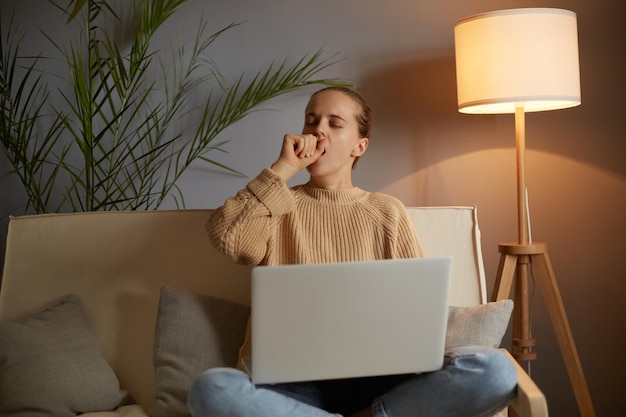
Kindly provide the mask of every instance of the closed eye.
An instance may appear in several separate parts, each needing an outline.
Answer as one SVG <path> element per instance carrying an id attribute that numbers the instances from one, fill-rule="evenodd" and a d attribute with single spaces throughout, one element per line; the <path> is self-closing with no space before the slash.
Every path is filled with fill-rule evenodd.
<path id="1" fill-rule="evenodd" d="M 342 117 L 338 115 L 331 115 L 329 119 L 329 122 L 330 126 L 338 128 L 342 128 L 346 125 L 346 120 Z"/>

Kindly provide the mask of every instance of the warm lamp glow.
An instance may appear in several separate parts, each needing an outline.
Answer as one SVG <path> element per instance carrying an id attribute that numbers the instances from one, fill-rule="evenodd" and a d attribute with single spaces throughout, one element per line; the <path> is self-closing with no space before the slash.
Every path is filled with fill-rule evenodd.
<path id="1" fill-rule="evenodd" d="M 525 183 L 525 112 L 561 109 L 580 105 L 580 86 L 576 14 L 566 10 L 546 8 L 531 8 L 496 11 L 473 16 L 460 20 L 455 26 L 455 36 L 458 106 L 461 113 L 484 114 L 515 113 L 518 217 L 518 242 L 499 244 L 501 256 L 492 301 L 510 298 L 511 288 L 515 280 L 515 305 L 512 335 L 512 351 L 517 360 L 521 362 L 534 360 L 536 340 L 530 333 L 530 298 L 529 283 L 531 276 L 539 283 L 545 298 L 582 417 L 596 417 L 553 270 L 550 264 L 546 244 L 533 242 L 531 238 L 527 191 Z"/>
<path id="2" fill-rule="evenodd" d="M 528 8 L 497 11 L 476 15 L 460 20 L 455 26 L 455 44 L 458 104 L 459 112 L 477 114 L 514 113 L 517 106 L 528 112 L 559 109 L 577 106 L 580 102 L 580 89 L 576 14 L 568 10 L 545 8 Z"/>

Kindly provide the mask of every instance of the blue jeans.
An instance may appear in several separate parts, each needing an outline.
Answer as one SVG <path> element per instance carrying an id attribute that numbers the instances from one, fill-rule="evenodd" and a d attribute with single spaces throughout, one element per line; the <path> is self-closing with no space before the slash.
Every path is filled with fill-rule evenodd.
<path id="1" fill-rule="evenodd" d="M 516 371 L 509 359 L 496 349 L 476 346 L 454 348 L 447 350 L 442 370 L 421 374 L 414 374 L 268 385 L 253 385 L 246 374 L 233 368 L 218 368 L 207 370 L 195 381 L 188 395 L 188 405 L 194 417 L 316 417 L 347 416 L 371 405 L 375 417 L 432 417 L 436 416 L 483 417 L 491 416 L 508 404 L 515 394 L 516 386 Z"/>

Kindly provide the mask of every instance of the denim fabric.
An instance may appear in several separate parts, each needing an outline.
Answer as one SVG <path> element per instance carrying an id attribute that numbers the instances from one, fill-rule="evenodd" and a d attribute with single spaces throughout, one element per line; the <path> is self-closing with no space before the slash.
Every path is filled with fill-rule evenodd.
<path id="1" fill-rule="evenodd" d="M 485 347 L 474 346 L 451 348 L 446 353 L 444 367 L 439 371 L 420 375 L 396 387 L 373 401 L 373 412 L 375 417 L 433 416 L 460 417 L 490 417 L 508 405 L 515 394 L 517 381 L 515 367 L 505 355 L 495 349 Z"/>
<path id="2" fill-rule="evenodd" d="M 346 416 L 371 405 L 375 417 L 427 417 L 442 416 L 477 417 L 490 416 L 507 405 L 514 395 L 516 386 L 516 371 L 509 359 L 496 349 L 476 346 L 448 349 L 442 370 L 417 375 L 412 374 L 337 380 L 254 386 L 246 374 L 231 368 L 218 368 L 205 371 L 194 383 L 188 395 L 188 405 L 194 417 L 313 417 Z"/>
<path id="3" fill-rule="evenodd" d="M 372 404 L 372 400 L 384 394 L 405 381 L 415 378 L 415 374 L 357 378 L 304 382 L 258 386 L 261 388 L 268 389 L 282 394 L 330 412 L 337 413 L 344 416 L 348 416 Z"/>
<path id="4" fill-rule="evenodd" d="M 257 387 L 251 383 L 246 373 L 233 368 L 213 368 L 202 373 L 192 386 L 188 394 L 188 407 L 194 417 L 245 417 L 329 417 L 333 415 L 317 407 L 312 406 L 274 391 Z"/>

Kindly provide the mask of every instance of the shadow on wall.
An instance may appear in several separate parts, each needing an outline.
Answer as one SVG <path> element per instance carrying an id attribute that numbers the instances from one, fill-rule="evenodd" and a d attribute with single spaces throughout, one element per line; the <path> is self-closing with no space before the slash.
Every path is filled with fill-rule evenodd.
<path id="1" fill-rule="evenodd" d="M 598 415 L 614 415 L 619 406 L 619 379 L 625 364 L 613 362 L 623 344 L 623 332 L 617 332 L 612 318 L 619 314 L 626 293 L 620 260 L 624 251 L 623 237 L 626 230 L 623 213 L 626 208 L 626 142 L 623 137 L 624 104 L 602 76 L 607 61 L 582 61 L 581 79 L 583 104 L 573 109 L 528 114 L 526 118 L 527 140 L 526 180 L 529 191 L 534 240 L 549 242 L 550 254 L 595 407 Z M 476 204 L 479 210 L 488 289 L 492 289 L 499 255 L 496 250 L 498 242 L 515 240 L 516 201 L 514 116 L 510 115 L 464 115 L 457 112 L 454 57 L 450 56 L 414 59 L 394 64 L 392 56 L 387 68 L 371 72 L 358 86 L 373 107 L 374 127 L 369 149 L 355 173 L 355 179 L 367 189 L 385 192 L 397 196 L 407 205 L 435 205 Z M 533 333 L 540 341 L 539 358 L 533 365 L 533 377 L 546 394 L 553 415 L 577 415 L 576 406 L 550 321 L 539 288 L 533 303 Z M 598 344 L 597 340 L 610 340 L 605 344 Z"/>
<path id="2" fill-rule="evenodd" d="M 453 55 L 432 58 L 408 60 L 402 63 L 374 72 L 360 83 L 359 88 L 371 105 L 373 112 L 373 132 L 369 153 L 363 160 L 362 164 L 374 167 L 393 167 L 367 182 L 372 189 L 380 189 L 397 180 L 423 170 L 442 161 L 466 154 L 489 149 L 514 146 L 513 134 L 514 130 L 513 119 L 503 115 L 488 115 L 479 117 L 459 114 L 457 110 L 455 64 Z M 481 130 L 491 132 L 484 135 Z"/>
<path id="3" fill-rule="evenodd" d="M 422 170 L 439 162 L 473 152 L 502 148 L 515 150 L 515 131 L 513 115 L 468 115 L 459 113 L 457 109 L 455 61 L 452 55 L 409 60 L 373 72 L 360 83 L 359 89 L 369 101 L 373 111 L 373 131 L 369 154 L 363 160 L 362 165 L 374 167 L 391 166 L 393 170 L 378 177 L 370 186 L 379 189 L 393 181 Z M 587 101 L 584 88 L 582 106 L 564 110 L 526 114 L 527 149 L 546 152 L 594 165 L 626 178 L 626 166 L 623 162 L 626 146 L 622 133 L 620 111 L 619 95 L 613 95 L 614 104 L 597 100 L 597 93 L 591 90 Z M 587 67 L 587 71 L 581 74 L 581 86 L 586 86 L 585 75 L 593 76 L 592 68 Z M 393 57 L 374 57 L 373 60 L 393 60 Z"/>
<path id="4" fill-rule="evenodd" d="M 457 114 L 456 107 L 456 85 L 454 56 L 444 56 L 439 58 L 416 59 L 393 66 L 388 66 L 366 78 L 361 84 L 361 90 L 373 104 L 378 118 L 388 123 L 412 121 L 416 123 L 423 123 L 433 117 L 439 117 Z"/>

